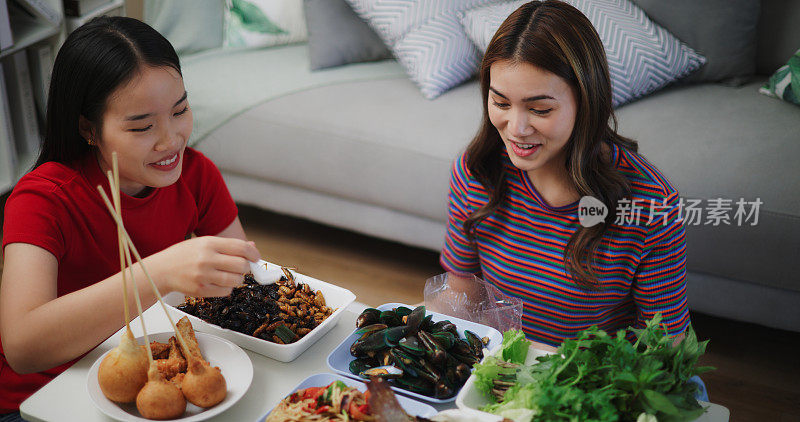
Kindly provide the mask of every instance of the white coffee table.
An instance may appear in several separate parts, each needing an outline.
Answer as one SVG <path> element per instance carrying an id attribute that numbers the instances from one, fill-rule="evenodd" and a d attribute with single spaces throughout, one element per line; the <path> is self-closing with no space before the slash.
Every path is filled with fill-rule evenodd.
<path id="1" fill-rule="evenodd" d="M 356 318 L 367 306 L 355 301 L 344 312 L 339 323 L 295 360 L 285 363 L 245 350 L 252 362 L 254 371 L 252 383 L 245 396 L 229 409 L 208 420 L 246 422 L 255 421 L 278 403 L 301 381 L 312 374 L 330 372 L 326 363 L 327 356 L 343 339 L 352 333 Z M 30 421 L 77 421 L 84 422 L 112 420 L 97 409 L 89 397 L 87 389 L 87 375 L 90 367 L 102 354 L 116 346 L 122 329 L 81 359 L 74 365 L 23 402 L 19 410 L 23 418 Z M 151 332 L 170 331 L 170 325 L 162 310 L 157 304 L 144 312 L 145 324 Z M 724 422 L 728 420 L 729 412 L 726 408 L 712 404 L 710 410 L 699 420 L 703 421 Z M 142 335 L 141 326 L 137 318 L 131 324 L 134 337 Z M 454 402 L 432 405 L 439 410 L 455 408 Z M 176 319 L 180 317 L 175 311 L 170 314 Z"/>

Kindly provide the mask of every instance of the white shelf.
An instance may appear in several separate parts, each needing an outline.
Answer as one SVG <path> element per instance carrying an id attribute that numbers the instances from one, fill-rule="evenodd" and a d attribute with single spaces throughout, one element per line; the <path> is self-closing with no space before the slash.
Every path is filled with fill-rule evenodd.
<path id="1" fill-rule="evenodd" d="M 120 15 L 125 15 L 125 0 L 114 0 L 109 3 L 105 4 L 86 14 L 81 16 L 70 16 L 66 17 L 66 23 L 67 33 L 71 32 L 90 20 L 95 17 L 107 14 L 118 9 L 122 9 Z"/>
<path id="2" fill-rule="evenodd" d="M 20 19 L 12 22 L 12 30 L 14 41 L 14 45 L 7 49 L 0 51 L 0 60 L 19 51 L 27 48 L 34 44 L 48 39 L 60 33 L 62 29 L 62 25 L 56 26 L 48 25 L 39 21 L 35 21 L 32 19 Z"/>
<path id="3" fill-rule="evenodd" d="M 51 59 L 55 57 L 57 50 L 65 36 L 65 21 L 62 0 L 45 0 L 58 14 L 58 24 L 52 24 L 52 22 L 17 13 L 10 16 L 13 44 L 10 48 L 0 51 L 0 61 L 12 60 L 8 58 L 35 45 L 48 44 L 52 50 L 52 55 Z M 8 146 L 6 142 L 16 143 L 13 132 L 10 139 L 6 136 L 0 135 L 0 160 L 3 164 L 3 168 L 0 168 L 0 194 L 7 192 L 12 188 L 22 176 L 30 170 L 39 154 L 39 150 L 32 151 L 14 152 L 15 148 Z M 0 113 L 2 113 L 3 101 L 0 96 Z M 7 168 L 6 163 L 11 163 L 13 168 Z M 7 157 L 10 152 L 14 153 L 14 157 Z M 1 92 L 0 95 L 7 95 L 7 92 Z M 11 0 L 5 2 L 10 4 Z"/>

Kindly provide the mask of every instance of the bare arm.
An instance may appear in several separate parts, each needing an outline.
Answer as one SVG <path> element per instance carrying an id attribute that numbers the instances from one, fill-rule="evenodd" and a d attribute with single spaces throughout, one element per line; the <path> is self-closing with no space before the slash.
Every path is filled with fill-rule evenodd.
<path id="1" fill-rule="evenodd" d="M 0 287 L 0 337 L 7 360 L 17 373 L 38 372 L 72 360 L 94 347 L 120 328 L 123 323 L 121 273 L 64 296 L 57 297 L 57 283 L 58 263 L 56 257 L 46 250 L 37 246 L 21 243 L 6 245 L 2 283 Z M 256 260 L 260 255 L 253 244 L 237 239 L 226 239 L 218 237 L 201 237 L 181 242 L 145 259 L 147 269 L 162 294 L 177 291 L 196 296 L 226 296 L 241 280 L 241 274 L 248 270 L 247 260 Z M 156 301 L 139 264 L 134 264 L 134 275 L 145 308 Z M 130 285 L 129 303 L 133 313 L 136 309 Z"/>
<path id="2" fill-rule="evenodd" d="M 57 283 L 58 261 L 50 252 L 37 246 L 23 243 L 14 243 L 6 246 L 2 285 L 0 285 L 0 333 L 6 358 L 14 370 L 19 373 L 39 372 L 68 361 L 86 352 L 112 334 L 123 324 L 121 275 L 117 274 L 82 290 L 57 298 Z M 144 306 L 149 306 L 156 301 L 150 288 L 145 285 L 145 278 L 139 267 L 134 272 Z M 136 310 L 131 286 L 129 286 L 131 310 Z"/>
<path id="3" fill-rule="evenodd" d="M 477 283 L 472 275 L 448 272 L 441 288 L 434 296 L 427 298 L 426 306 L 430 310 L 461 318 L 470 319 L 470 316 L 474 311 L 477 304 L 485 299 L 485 290 Z"/>
<path id="4" fill-rule="evenodd" d="M 247 240 L 244 230 L 240 221 L 238 215 L 231 224 L 219 233 L 218 232 L 217 236 L 222 237 L 239 239 L 243 240 Z"/>

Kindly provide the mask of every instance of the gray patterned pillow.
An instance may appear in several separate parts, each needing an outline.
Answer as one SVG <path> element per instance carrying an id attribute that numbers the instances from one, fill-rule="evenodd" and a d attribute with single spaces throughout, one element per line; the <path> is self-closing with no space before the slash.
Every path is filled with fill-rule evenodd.
<path id="1" fill-rule="evenodd" d="M 378 36 L 350 7 L 344 0 L 304 0 L 304 9 L 308 30 L 310 63 L 312 71 L 352 63 L 379 60 L 391 57 L 391 53 Z"/>
<path id="2" fill-rule="evenodd" d="M 347 0 L 355 12 L 369 23 L 403 66 L 412 81 L 416 83 L 426 98 L 433 99 L 470 78 L 477 70 L 480 56 L 474 45 L 469 40 L 459 19 L 459 13 L 469 8 L 488 3 L 493 0 Z"/>
<path id="3" fill-rule="evenodd" d="M 740 85 L 748 80 L 747 76 L 755 74 L 757 45 L 757 27 L 760 13 L 760 0 L 633 0 L 651 19 L 664 27 L 674 35 L 707 58 L 706 64 L 685 79 L 689 82 L 724 81 L 729 84 Z"/>
<path id="4" fill-rule="evenodd" d="M 605 47 L 612 85 L 612 103 L 616 107 L 653 92 L 686 75 L 697 69 L 705 63 L 705 58 L 683 43 L 662 27 L 651 21 L 643 11 L 628 0 L 564 0 L 586 15 L 595 27 Z M 465 30 L 483 52 L 499 26 L 507 16 L 527 1 L 518 0 L 512 2 L 488 5 L 466 11 L 462 19 Z"/>
<path id="5" fill-rule="evenodd" d="M 505 19 L 522 5 L 528 3 L 528 1 L 518 0 L 483 6 L 468 10 L 463 13 L 462 19 L 462 23 L 468 36 L 482 54 L 486 51 L 489 43 L 497 30 Z"/>

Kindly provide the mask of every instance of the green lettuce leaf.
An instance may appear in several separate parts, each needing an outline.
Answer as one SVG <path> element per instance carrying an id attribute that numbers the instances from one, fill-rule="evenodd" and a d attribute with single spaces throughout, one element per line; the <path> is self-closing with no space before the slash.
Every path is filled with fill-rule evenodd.
<path id="1" fill-rule="evenodd" d="M 526 359 L 530 344 L 522 331 L 512 329 L 503 333 L 503 339 L 501 349 L 501 357 L 505 360 L 513 363 L 524 364 Z"/>

